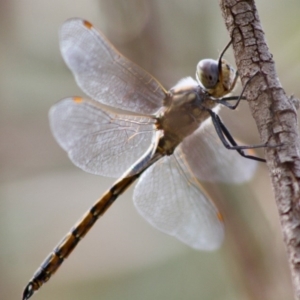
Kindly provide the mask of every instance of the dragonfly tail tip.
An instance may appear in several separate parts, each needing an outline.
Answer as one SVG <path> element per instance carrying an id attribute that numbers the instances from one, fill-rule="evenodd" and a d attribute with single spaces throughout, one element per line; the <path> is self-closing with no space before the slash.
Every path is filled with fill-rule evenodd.
<path id="1" fill-rule="evenodd" d="M 34 283 L 30 281 L 27 285 L 25 289 L 24 290 L 22 300 L 28 300 L 34 293 L 36 289 L 34 287 Z"/>

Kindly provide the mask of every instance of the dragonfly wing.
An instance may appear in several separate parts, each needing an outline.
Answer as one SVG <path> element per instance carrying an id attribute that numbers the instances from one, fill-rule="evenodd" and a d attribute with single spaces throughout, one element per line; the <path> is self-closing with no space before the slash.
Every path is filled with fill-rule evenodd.
<path id="1" fill-rule="evenodd" d="M 253 176 L 257 167 L 257 162 L 253 160 L 247 159 L 241 156 L 234 150 L 229 150 L 224 147 L 219 138 L 210 120 L 209 120 L 204 124 L 191 135 L 184 139 L 178 148 L 176 154 L 182 157 L 190 167 L 197 178 L 202 181 L 212 182 L 216 181 L 228 183 L 241 183 L 250 180 Z"/>
<path id="2" fill-rule="evenodd" d="M 147 117 L 120 115 L 109 111 L 102 108 L 98 102 L 78 97 L 63 99 L 51 108 L 49 115 L 51 129 L 54 136 L 62 148 L 67 151 L 71 160 L 75 165 L 88 172 L 95 174 L 112 177 L 119 177 L 148 149 L 154 135 L 153 119 Z"/>
<path id="3" fill-rule="evenodd" d="M 153 114 L 162 106 L 166 93 L 164 89 L 157 80 L 145 71 L 121 55 L 106 39 L 103 35 L 99 32 L 88 22 L 78 18 L 74 18 L 67 21 L 63 24 L 60 33 L 60 47 L 62 55 L 67 65 L 73 73 L 80 88 L 88 95 L 92 98 L 106 105 L 133 112 L 148 114 Z"/>
<path id="4" fill-rule="evenodd" d="M 188 245 L 196 249 L 207 250 L 213 250 L 218 248 L 222 242 L 224 233 L 223 225 L 219 214 L 215 206 L 209 199 L 181 159 L 173 155 L 164 157 L 146 170 L 142 175 L 135 188 L 133 197 L 135 206 L 139 212 L 151 225 L 167 234 L 174 236 Z"/>

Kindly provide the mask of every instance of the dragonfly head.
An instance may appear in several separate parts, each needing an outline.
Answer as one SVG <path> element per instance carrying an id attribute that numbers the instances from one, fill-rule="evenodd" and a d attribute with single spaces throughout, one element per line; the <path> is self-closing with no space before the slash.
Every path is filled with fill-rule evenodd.
<path id="1" fill-rule="evenodd" d="M 232 91 L 236 83 L 238 76 L 237 72 L 227 61 L 223 59 L 219 60 L 207 59 L 203 59 L 198 63 L 196 71 L 196 78 L 199 84 L 212 96 L 216 98 L 222 97 Z"/>
<path id="2" fill-rule="evenodd" d="M 212 89 L 217 85 L 219 78 L 218 63 L 216 60 L 210 59 L 203 59 L 198 63 L 196 71 L 196 78 L 199 84 L 200 84 L 206 89 Z"/>

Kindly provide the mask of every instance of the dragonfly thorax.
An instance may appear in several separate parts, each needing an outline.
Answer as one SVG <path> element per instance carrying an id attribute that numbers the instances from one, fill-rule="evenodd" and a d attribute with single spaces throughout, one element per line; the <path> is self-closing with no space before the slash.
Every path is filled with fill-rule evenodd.
<path id="1" fill-rule="evenodd" d="M 170 90 L 164 102 L 164 106 L 157 117 L 157 128 L 163 131 L 163 142 L 160 143 L 166 154 L 172 154 L 175 149 L 182 140 L 193 133 L 210 115 L 208 110 L 212 109 L 218 105 L 214 98 L 209 95 L 196 81 L 189 77 L 182 80 Z"/>

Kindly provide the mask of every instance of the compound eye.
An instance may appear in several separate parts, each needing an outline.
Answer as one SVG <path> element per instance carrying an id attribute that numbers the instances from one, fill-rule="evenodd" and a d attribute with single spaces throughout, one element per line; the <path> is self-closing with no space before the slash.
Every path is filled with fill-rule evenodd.
<path id="1" fill-rule="evenodd" d="M 196 71 L 196 78 L 199 84 L 201 84 L 204 88 L 208 89 L 212 89 L 213 88 L 217 85 L 219 77 L 218 62 L 218 61 L 211 59 L 203 59 L 198 63 Z"/>

